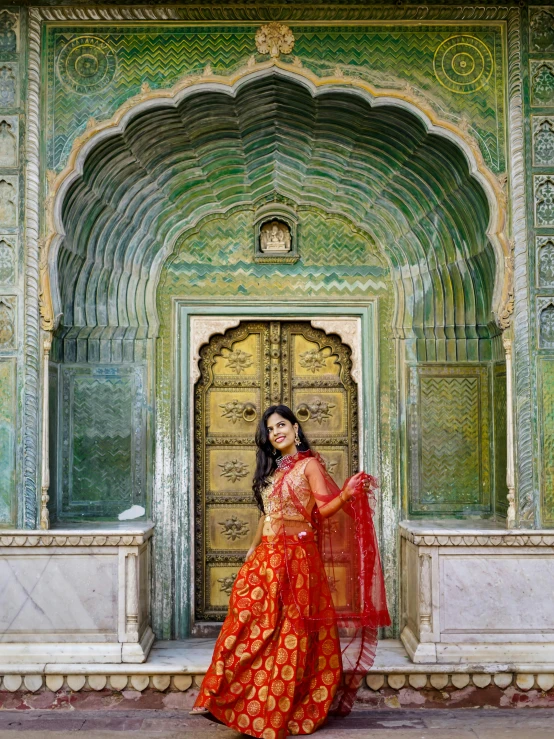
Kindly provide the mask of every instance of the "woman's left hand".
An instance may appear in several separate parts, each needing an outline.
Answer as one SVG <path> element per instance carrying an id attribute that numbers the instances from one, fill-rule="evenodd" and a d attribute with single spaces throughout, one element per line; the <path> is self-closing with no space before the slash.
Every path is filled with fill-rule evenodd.
<path id="1" fill-rule="evenodd" d="M 342 497 L 345 502 L 349 501 L 353 497 L 355 496 L 358 490 L 361 485 L 363 486 L 365 481 L 366 473 L 360 472 L 355 475 L 351 477 L 347 484 L 342 491 Z"/>

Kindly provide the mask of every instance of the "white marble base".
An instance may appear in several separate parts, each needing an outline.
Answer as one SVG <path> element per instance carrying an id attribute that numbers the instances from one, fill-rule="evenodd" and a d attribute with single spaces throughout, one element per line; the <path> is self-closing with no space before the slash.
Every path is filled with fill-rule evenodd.
<path id="1" fill-rule="evenodd" d="M 140 663 L 146 660 L 154 639 L 150 624 L 150 539 L 153 529 L 152 524 L 124 524 L 95 530 L 75 529 L 43 531 L 0 530 L 0 664 L 46 663 Z"/>
<path id="2" fill-rule="evenodd" d="M 92 664 L 117 663 L 122 662 L 122 645 L 118 643 L 57 643 L 53 642 L 43 643 L 0 643 L 0 664 L 24 664 L 53 663 L 57 662 L 70 664 L 88 662 Z"/>
<path id="3" fill-rule="evenodd" d="M 518 531 L 477 527 L 428 524 L 420 522 L 405 522 L 401 524 L 402 548 L 402 608 L 401 639 L 412 660 L 418 664 L 461 664 L 465 663 L 544 664 L 554 662 L 554 610 L 552 606 L 554 590 L 554 537 L 551 531 Z"/>
<path id="4" fill-rule="evenodd" d="M 145 661 L 155 641 L 155 636 L 149 625 L 145 630 L 139 643 L 126 643 L 122 644 L 122 657 L 121 661 L 125 663 L 141 663 Z"/>

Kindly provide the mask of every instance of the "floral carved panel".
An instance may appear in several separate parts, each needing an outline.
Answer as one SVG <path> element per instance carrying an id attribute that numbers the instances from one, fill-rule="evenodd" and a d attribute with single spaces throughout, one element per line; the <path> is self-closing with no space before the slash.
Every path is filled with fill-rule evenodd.
<path id="1" fill-rule="evenodd" d="M 539 175 L 534 177 L 534 194 L 535 216 L 535 225 L 538 227 L 549 227 L 554 226 L 554 176 L 546 175 Z"/>
<path id="2" fill-rule="evenodd" d="M 550 166 L 554 166 L 554 117 L 550 116 L 533 116 L 533 163 L 535 167 Z"/>
<path id="3" fill-rule="evenodd" d="M 538 298 L 538 324 L 539 348 L 553 350 L 554 348 L 554 299 L 548 298 Z"/>
<path id="4" fill-rule="evenodd" d="M 17 254 L 16 245 L 16 241 L 13 235 L 6 236 L 0 235 L 0 284 L 9 285 L 14 284 L 16 273 L 16 258 Z"/>
<path id="5" fill-rule="evenodd" d="M 537 237 L 537 284 L 542 287 L 554 287 L 554 236 Z"/>
<path id="6" fill-rule="evenodd" d="M 0 12 L 0 54 L 5 55 L 16 53 L 19 49 L 19 15 L 5 9 Z"/>
<path id="7" fill-rule="evenodd" d="M 554 100 L 554 61 L 544 60 L 538 60 L 530 63 L 531 96 L 533 105 L 539 106 L 544 105 L 551 105 Z"/>
<path id="8" fill-rule="evenodd" d="M 13 352 L 16 347 L 16 298 L 3 296 L 0 299 L 0 353 Z"/>
<path id="9" fill-rule="evenodd" d="M 550 52 L 554 51 L 554 8 L 542 8 L 533 10 L 531 15 L 530 28 L 530 50 L 533 52 Z"/>

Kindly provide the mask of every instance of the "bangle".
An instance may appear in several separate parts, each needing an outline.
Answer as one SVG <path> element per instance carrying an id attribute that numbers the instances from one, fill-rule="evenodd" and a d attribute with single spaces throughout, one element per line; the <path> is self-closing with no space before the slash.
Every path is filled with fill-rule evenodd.
<path id="1" fill-rule="evenodd" d="M 343 497 L 343 491 L 341 490 L 339 494 L 339 497 L 344 505 L 345 501 L 346 502 L 344 498 Z"/>

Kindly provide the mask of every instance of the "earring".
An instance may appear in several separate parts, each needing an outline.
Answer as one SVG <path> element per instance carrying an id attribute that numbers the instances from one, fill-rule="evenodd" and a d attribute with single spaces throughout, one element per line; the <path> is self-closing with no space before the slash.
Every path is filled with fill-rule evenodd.
<path id="1" fill-rule="evenodd" d="M 295 434 L 295 444 L 298 448 L 301 444 L 301 441 L 298 434 L 298 431 L 296 431 Z"/>

